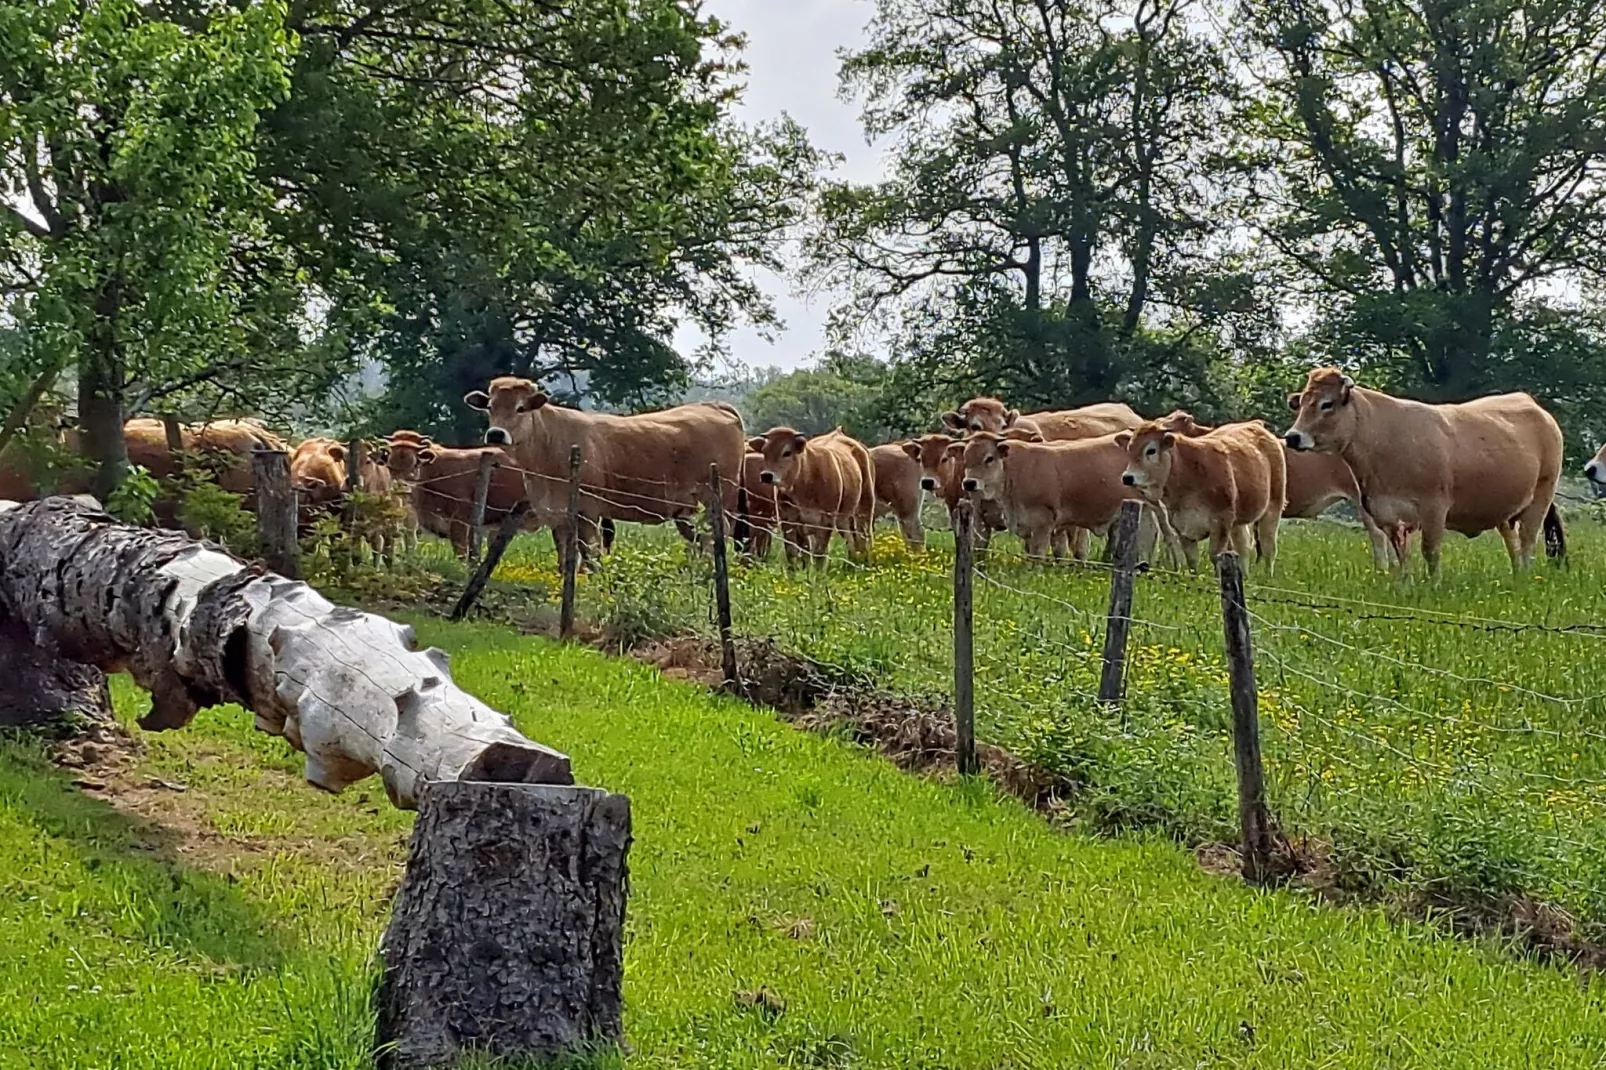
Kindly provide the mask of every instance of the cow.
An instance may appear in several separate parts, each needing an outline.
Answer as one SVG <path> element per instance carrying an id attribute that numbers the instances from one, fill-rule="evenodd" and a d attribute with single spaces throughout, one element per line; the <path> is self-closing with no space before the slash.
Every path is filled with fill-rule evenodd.
<path id="1" fill-rule="evenodd" d="M 506 450 L 494 447 L 462 449 L 439 446 L 429 438 L 413 431 L 397 430 L 388 439 L 388 469 L 396 483 L 406 487 L 413 518 L 421 529 L 446 538 L 460 558 L 467 555 L 473 521 L 473 506 L 481 455 L 490 454 L 495 460 L 488 489 L 484 519 L 487 524 L 499 522 L 524 495 L 524 481 Z M 533 519 L 525 520 L 526 530 L 534 525 Z"/>
<path id="2" fill-rule="evenodd" d="M 1291 519 L 1307 519 L 1317 517 L 1338 501 L 1346 500 L 1351 502 L 1370 542 L 1374 561 L 1379 569 L 1388 569 L 1391 559 L 1391 539 L 1361 505 L 1359 489 L 1353 473 L 1340 456 L 1288 450 L 1285 443 L 1286 498 L 1282 516 Z M 1198 423 L 1187 411 L 1175 410 L 1158 421 L 1165 429 L 1178 434 L 1196 437 L 1210 432 L 1214 428 Z"/>
<path id="3" fill-rule="evenodd" d="M 1224 425 L 1198 437 L 1178 435 L 1156 420 L 1113 436 L 1116 445 L 1127 452 L 1127 464 L 1121 476 L 1124 485 L 1136 488 L 1146 500 L 1162 505 L 1189 567 L 1197 568 L 1197 542 L 1208 537 L 1212 561 L 1230 548 L 1247 560 L 1253 548 L 1269 573 L 1274 572 L 1278 529 L 1286 496 L 1285 453 L 1276 436 L 1259 421 Z"/>
<path id="4" fill-rule="evenodd" d="M 1562 469 L 1563 437 L 1557 421 L 1526 393 L 1492 395 L 1456 404 L 1428 404 L 1361 387 L 1339 369 L 1328 367 L 1311 370 L 1302 391 L 1289 395 L 1289 406 L 1299 414 L 1284 438 L 1290 449 L 1341 456 L 1355 474 L 1365 508 L 1387 532 L 1421 528 L 1421 551 L 1431 577 L 1439 574 L 1443 535 L 1447 529 L 1472 537 L 1492 528 L 1501 532 L 1514 571 L 1531 568 L 1536 545 L 1542 531 L 1548 556 L 1560 560 L 1566 553 L 1565 531 L 1554 500 Z M 1406 568 L 1406 548 L 1401 540 L 1399 569 Z"/>
<path id="5" fill-rule="evenodd" d="M 742 482 L 743 491 L 741 517 L 743 527 L 737 538 L 739 548 L 749 560 L 763 560 L 767 558 L 779 521 L 779 506 L 776 487 L 763 482 L 762 477 L 765 461 L 762 453 L 749 450 L 744 455 Z"/>
<path id="6" fill-rule="evenodd" d="M 1039 436 L 1005 435 L 982 431 L 952 443 L 947 449 L 961 475 L 962 489 L 997 509 L 1003 527 L 1022 538 L 1029 558 L 1042 561 L 1050 547 L 1056 561 L 1065 557 L 1066 540 L 1056 537 L 1071 529 L 1107 533 L 1125 501 L 1143 498 L 1120 480 L 1128 458 L 1114 434 L 1071 441 L 1043 442 Z M 1145 541 L 1151 541 L 1157 519 L 1155 509 L 1144 509 Z"/>
<path id="7" fill-rule="evenodd" d="M 1606 444 L 1603 444 L 1592 460 L 1585 465 L 1583 471 L 1585 476 L 1591 483 L 1598 497 L 1606 497 Z"/>
<path id="8" fill-rule="evenodd" d="M 838 428 L 825 434 L 811 437 L 788 427 L 778 427 L 748 441 L 748 449 L 764 455 L 761 482 L 777 489 L 782 532 L 787 544 L 788 562 L 795 562 L 801 553 L 807 553 L 817 566 L 824 566 L 832 533 L 841 534 L 854 557 L 866 556 L 875 513 L 874 472 L 868 449 Z"/>
<path id="9" fill-rule="evenodd" d="M 923 549 L 925 540 L 920 514 L 922 498 L 922 470 L 918 461 L 905 451 L 903 443 L 889 443 L 870 448 L 869 452 L 873 473 L 876 516 L 891 515 L 896 517 L 905 543 L 912 549 Z"/>
<path id="10" fill-rule="evenodd" d="M 503 377 L 492 380 L 488 390 L 465 394 L 464 403 L 489 415 L 485 443 L 509 448 L 524 476 L 526 494 L 537 522 L 551 527 L 560 547 L 566 544 L 569 526 L 567 506 L 571 446 L 581 447 L 580 544 L 582 561 L 591 554 L 591 534 L 601 521 L 672 522 L 687 540 L 696 537 L 689 519 L 708 502 L 710 465 L 717 465 L 723 482 L 722 505 L 728 515 L 737 515 L 745 436 L 740 415 L 726 402 L 700 402 L 634 415 L 585 412 L 551 403 L 550 397 L 527 378 Z"/>
<path id="11" fill-rule="evenodd" d="M 1023 414 L 994 397 L 976 397 L 941 415 L 942 424 L 960 436 L 980 430 L 1002 435 L 1008 429 L 1039 433 L 1045 441 L 1069 441 L 1095 437 L 1137 427 L 1143 419 L 1124 403 L 1101 403 L 1074 409 Z"/>
<path id="12" fill-rule="evenodd" d="M 924 435 L 901 443 L 905 454 L 921 466 L 921 488 L 935 494 L 948 510 L 952 526 L 954 512 L 960 500 L 966 497 L 963 487 L 963 464 L 957 452 L 951 448 L 964 440 L 940 433 Z M 1007 529 L 998 502 L 978 498 L 975 503 L 974 544 L 979 554 L 984 555 L 994 532 Z M 1041 441 L 1041 435 L 1012 428 L 1004 437 L 1013 439 Z"/>

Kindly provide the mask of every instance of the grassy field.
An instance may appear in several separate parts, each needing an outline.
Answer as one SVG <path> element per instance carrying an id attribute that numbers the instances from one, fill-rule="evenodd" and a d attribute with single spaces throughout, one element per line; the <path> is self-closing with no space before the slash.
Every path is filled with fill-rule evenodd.
<path id="1" fill-rule="evenodd" d="M 1152 832 L 1109 839 L 1059 833 L 980 784 L 944 785 L 909 777 L 853 746 L 786 728 L 768 713 L 663 679 L 645 667 L 491 627 L 420 622 L 421 638 L 452 650 L 458 680 L 513 715 L 525 731 L 572 753 L 580 779 L 629 794 L 635 816 L 626 982 L 630 1067 L 668 1067 L 1589 1067 L 1606 1060 L 1605 986 L 1365 909 L 1330 909 L 1289 893 L 1261 893 L 1202 871 L 1187 852 Z M 370 958 L 399 869 L 409 817 L 391 810 L 373 783 L 331 799 L 299 783 L 299 759 L 233 709 L 209 711 L 186 731 L 144 737 L 144 750 L 118 770 L 60 771 L 29 743 L 0 744 L 0 1069 L 342 1068 L 366 1065 Z M 139 696 L 120 688 L 120 705 L 131 716 Z"/>
<path id="2" fill-rule="evenodd" d="M 1606 933 L 1606 610 L 1606 526 L 1582 515 L 1571 522 L 1571 565 L 1513 577 L 1497 537 L 1451 541 L 1441 582 L 1399 581 L 1373 571 L 1359 530 L 1325 522 L 1285 523 L 1276 578 L 1250 572 L 1270 802 L 1284 829 L 1330 859 L 1343 889 L 1408 895 L 1415 902 L 1531 915 L 1518 901 L 1543 902 L 1547 923 L 1598 943 Z M 976 588 L 978 732 L 1081 784 L 1072 804 L 1077 819 L 1096 829 L 1153 828 L 1189 842 L 1234 838 L 1236 813 L 1218 593 L 1212 575 L 1149 574 L 1138 581 L 1127 703 L 1116 713 L 1094 702 L 1109 578 L 1102 570 L 1027 565 L 1007 537 Z M 777 564 L 737 569 L 732 580 L 737 629 L 862 674 L 884 689 L 941 700 L 951 681 L 951 539 L 938 531 L 925 554 L 908 554 L 892 532 L 882 531 L 869 569 L 838 561 L 824 574 L 789 573 Z M 672 534 L 631 529 L 601 573 L 581 577 L 581 611 L 628 637 L 710 629 L 710 584 Z M 549 597 L 556 585 L 549 545 L 525 536 L 498 573 Z"/>

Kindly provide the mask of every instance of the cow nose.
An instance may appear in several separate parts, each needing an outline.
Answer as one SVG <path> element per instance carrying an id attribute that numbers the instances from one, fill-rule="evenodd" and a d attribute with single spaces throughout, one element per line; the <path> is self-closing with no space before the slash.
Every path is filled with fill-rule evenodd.
<path id="1" fill-rule="evenodd" d="M 963 489 L 967 491 L 976 491 L 979 486 L 978 480 L 971 478 L 967 478 L 963 480 Z"/>
<path id="2" fill-rule="evenodd" d="M 1591 461 L 1584 467 L 1584 474 L 1589 480 L 1600 483 L 1606 483 L 1606 468 L 1598 461 Z"/>
<path id="3" fill-rule="evenodd" d="M 1294 431 L 1290 431 L 1285 436 L 1285 442 L 1289 449 L 1300 450 L 1304 448 L 1301 434 Z"/>
<path id="4" fill-rule="evenodd" d="M 936 489 L 936 482 L 934 478 L 930 477 L 922 477 L 920 483 L 922 490 L 932 491 Z"/>
<path id="5" fill-rule="evenodd" d="M 1122 478 L 1123 484 L 1129 486 L 1136 486 L 1136 477 L 1131 473 L 1123 473 Z"/>
<path id="6" fill-rule="evenodd" d="M 767 470 L 760 473 L 760 481 L 765 484 L 770 485 L 775 483 L 775 477 L 773 472 Z"/>
<path id="7" fill-rule="evenodd" d="M 485 442 L 490 445 L 506 445 L 510 443 L 510 437 L 505 429 L 498 427 L 490 427 L 485 434 Z"/>

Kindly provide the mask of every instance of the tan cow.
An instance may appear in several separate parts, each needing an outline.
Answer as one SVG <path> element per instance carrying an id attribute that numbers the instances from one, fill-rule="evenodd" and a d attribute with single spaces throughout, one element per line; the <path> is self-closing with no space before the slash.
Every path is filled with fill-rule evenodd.
<path id="1" fill-rule="evenodd" d="M 1197 543 L 1208 537 L 1211 560 L 1230 548 L 1247 560 L 1253 548 L 1270 573 L 1274 568 L 1278 528 L 1286 496 L 1285 456 L 1281 443 L 1260 421 L 1224 425 L 1198 437 L 1180 436 L 1158 422 L 1147 422 L 1134 431 L 1122 431 L 1113 439 L 1127 454 L 1127 464 L 1121 478 L 1125 485 L 1136 488 L 1146 499 L 1163 505 L 1190 569 L 1197 567 Z"/>
<path id="2" fill-rule="evenodd" d="M 1438 574 L 1444 531 L 1453 530 L 1471 537 L 1493 528 L 1500 531 L 1514 569 L 1530 569 L 1541 530 L 1549 557 L 1565 557 L 1565 533 L 1554 499 L 1562 468 L 1564 440 L 1557 421 L 1526 393 L 1493 395 L 1458 404 L 1427 404 L 1360 387 L 1337 368 L 1319 368 L 1310 372 L 1303 391 L 1288 398 L 1298 415 L 1285 440 L 1291 448 L 1340 455 L 1354 472 L 1366 507 L 1385 530 L 1421 529 L 1422 553 L 1431 575 Z M 1406 547 L 1398 546 L 1403 570 Z"/>
<path id="3" fill-rule="evenodd" d="M 1288 450 L 1285 443 L 1286 499 L 1282 514 L 1284 518 L 1307 519 L 1319 516 L 1338 501 L 1346 500 L 1352 503 L 1359 521 L 1366 531 L 1377 568 L 1388 568 L 1392 559 L 1390 539 L 1361 504 L 1359 489 L 1353 473 L 1340 456 Z M 1175 410 L 1158 421 L 1165 428 L 1178 434 L 1197 437 L 1214 429 L 1199 423 L 1188 412 Z"/>
<path id="4" fill-rule="evenodd" d="M 1585 477 L 1593 484 L 1598 497 L 1606 491 L 1606 445 L 1603 445 L 1590 462 L 1586 463 L 1583 470 Z"/>
<path id="5" fill-rule="evenodd" d="M 464 403 L 489 415 L 486 444 L 508 447 L 520 467 L 536 522 L 551 527 L 560 547 L 568 537 L 567 503 L 571 446 L 581 449 L 580 542 L 583 558 L 591 555 L 591 532 L 609 520 L 653 524 L 673 521 L 684 537 L 695 537 L 689 520 L 708 501 L 710 464 L 718 464 L 724 484 L 723 505 L 727 515 L 736 515 L 744 452 L 742 419 L 733 407 L 721 402 L 695 403 L 637 415 L 586 412 L 557 405 L 530 380 L 513 377 L 494 378 L 488 390 L 466 394 Z"/>
<path id="6" fill-rule="evenodd" d="M 922 498 L 922 472 L 920 464 L 905 451 L 903 443 L 889 443 L 868 449 L 874 477 L 875 512 L 877 517 L 890 514 L 896 517 L 906 544 L 913 549 L 923 549 L 925 540 L 920 514 Z"/>
<path id="7" fill-rule="evenodd" d="M 779 523 L 779 508 L 775 486 L 765 484 L 761 478 L 765 463 L 763 453 L 750 450 L 744 454 L 743 475 L 743 498 L 738 527 L 734 539 L 740 551 L 751 560 L 766 560 Z"/>
<path id="8" fill-rule="evenodd" d="M 1137 491 L 1121 482 L 1128 456 L 1113 434 L 1083 440 L 1051 442 L 979 432 L 949 446 L 949 452 L 963 469 L 962 488 L 998 508 L 1004 527 L 1023 538 L 1028 556 L 1041 561 L 1050 547 L 1056 560 L 1065 556 L 1065 541 L 1055 537 L 1071 528 L 1106 534 L 1125 500 L 1144 500 Z M 1152 545 L 1157 519 L 1155 509 L 1144 509 L 1144 543 Z"/>
<path id="9" fill-rule="evenodd" d="M 907 456 L 917 461 L 921 468 L 921 488 L 937 495 L 949 512 L 951 525 L 953 515 L 959 501 L 967 496 L 963 488 L 963 463 L 957 451 L 951 449 L 963 439 L 939 433 L 926 435 L 901 443 Z M 993 532 L 1007 530 L 998 502 L 978 498 L 973 543 L 979 553 L 986 553 Z M 1013 428 L 1002 436 L 1014 441 L 1042 440 L 1036 433 Z M 1058 533 L 1055 539 L 1063 545 L 1064 537 Z"/>
<path id="10" fill-rule="evenodd" d="M 440 446 L 417 432 L 403 430 L 393 433 L 388 440 L 388 469 L 396 482 L 407 487 L 410 506 L 417 523 L 424 530 L 448 539 L 459 557 L 467 554 L 473 520 L 473 503 L 481 454 L 490 453 L 498 462 L 492 473 L 486 501 L 485 520 L 488 525 L 498 523 L 524 495 L 524 481 L 517 471 L 510 454 L 497 447 L 461 449 Z M 523 524 L 527 531 L 536 525 L 532 517 Z"/>
<path id="11" fill-rule="evenodd" d="M 840 534 L 848 544 L 851 555 L 862 558 L 867 552 L 875 511 L 874 469 L 867 448 L 838 429 L 812 437 L 782 426 L 748 441 L 749 449 L 764 456 L 760 482 L 777 488 L 783 536 L 786 540 L 789 561 L 795 561 L 800 551 L 806 551 L 816 565 L 824 565 L 832 533 Z"/>
<path id="12" fill-rule="evenodd" d="M 1017 409 L 1010 409 L 999 398 L 977 397 L 966 402 L 956 410 L 943 413 L 940 419 L 947 428 L 961 435 L 979 431 L 1001 434 L 1011 428 L 1026 432 L 1037 432 L 1046 441 L 1069 441 L 1095 437 L 1137 427 L 1143 419 L 1124 403 L 1101 403 L 1074 409 L 1023 414 Z"/>

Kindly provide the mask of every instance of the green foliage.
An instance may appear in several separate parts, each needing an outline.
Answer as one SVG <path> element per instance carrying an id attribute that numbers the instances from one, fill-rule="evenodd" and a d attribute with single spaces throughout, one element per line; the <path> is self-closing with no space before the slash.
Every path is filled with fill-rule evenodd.
<path id="1" fill-rule="evenodd" d="M 142 466 L 134 465 L 127 470 L 123 479 L 108 497 L 105 503 L 107 512 L 125 524 L 149 525 L 155 522 L 153 506 L 161 490 L 160 482 Z"/>
<path id="2" fill-rule="evenodd" d="M 182 493 L 177 518 L 185 530 L 201 538 L 216 542 L 237 556 L 249 559 L 257 554 L 257 520 L 255 514 L 245 509 L 243 496 L 226 491 L 210 480 L 197 480 Z"/>
<path id="3" fill-rule="evenodd" d="M 789 426 L 808 434 L 824 433 L 840 426 L 851 436 L 872 444 L 892 437 L 899 429 L 883 408 L 889 369 L 871 360 L 836 357 L 817 369 L 805 369 L 778 376 L 745 396 L 741 403 L 748 429 L 757 435 L 772 427 Z"/>

